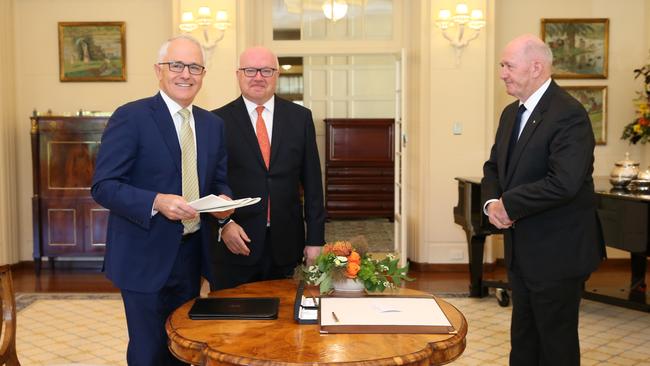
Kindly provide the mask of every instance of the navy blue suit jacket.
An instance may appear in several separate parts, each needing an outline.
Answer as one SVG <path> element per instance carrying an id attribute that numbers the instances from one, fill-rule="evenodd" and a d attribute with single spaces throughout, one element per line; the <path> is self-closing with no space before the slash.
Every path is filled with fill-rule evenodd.
<path id="1" fill-rule="evenodd" d="M 152 292 L 159 290 L 164 284 L 172 269 L 183 231 L 182 222 L 170 220 L 160 213 L 151 216 L 154 199 L 157 193 L 182 195 L 181 150 L 172 117 L 161 95 L 134 101 L 118 108 L 111 117 L 104 132 L 97 159 L 92 188 L 92 197 L 101 205 L 110 210 L 107 232 L 107 242 L 104 265 L 107 276 L 117 287 L 133 291 Z M 210 194 L 232 194 L 227 184 L 227 157 L 222 119 L 205 110 L 193 106 L 197 145 L 197 163 L 200 197 Z M 204 260 L 208 252 L 209 230 L 201 230 Z M 206 228 L 211 215 L 201 214 L 201 227 Z M 210 279 L 209 267 L 204 264 L 202 274 Z"/>

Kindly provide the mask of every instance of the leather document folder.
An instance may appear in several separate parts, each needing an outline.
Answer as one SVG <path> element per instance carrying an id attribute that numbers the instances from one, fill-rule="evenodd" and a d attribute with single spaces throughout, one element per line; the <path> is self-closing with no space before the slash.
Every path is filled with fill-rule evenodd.
<path id="1" fill-rule="evenodd" d="M 277 319 L 278 315 L 279 298 L 197 298 L 194 303 L 189 312 L 189 318 L 194 320 L 217 319 L 231 319 L 236 320 L 249 319 L 254 320 Z"/>

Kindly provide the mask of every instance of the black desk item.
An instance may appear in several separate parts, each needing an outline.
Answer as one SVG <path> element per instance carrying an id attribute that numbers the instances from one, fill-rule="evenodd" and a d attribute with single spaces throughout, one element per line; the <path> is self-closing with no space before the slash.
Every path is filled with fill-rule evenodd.
<path id="1" fill-rule="evenodd" d="M 194 303 L 189 312 L 189 318 L 195 320 L 218 319 L 235 319 L 240 320 L 245 319 L 256 320 L 277 319 L 278 315 L 279 298 L 197 298 Z"/>
<path id="2" fill-rule="evenodd" d="M 305 295 L 314 299 L 313 301 L 317 306 L 308 306 L 302 305 L 302 301 L 305 290 L 305 285 L 304 281 L 301 281 L 298 286 L 295 297 L 294 304 L 294 319 L 297 323 L 302 324 L 318 324 L 318 319 L 307 319 L 301 318 L 300 314 L 304 311 L 314 310 L 318 310 L 319 298 L 320 300 L 319 293 L 315 295 L 307 291 L 309 293 Z M 316 293 L 318 290 L 315 290 Z"/>
<path id="3" fill-rule="evenodd" d="M 462 226 L 466 234 L 468 246 L 469 264 L 470 282 L 469 291 L 470 297 L 484 297 L 488 295 L 489 288 L 506 289 L 510 287 L 506 281 L 483 281 L 483 268 L 484 246 L 486 236 L 502 232 L 490 223 L 488 217 L 484 215 L 481 203 L 481 195 L 480 178 L 469 178 L 457 177 L 458 185 L 459 198 L 457 206 L 453 208 L 454 222 Z M 498 298 L 500 305 L 505 306 L 509 305 L 509 298 L 507 292 L 503 291 Z"/>
<path id="4" fill-rule="evenodd" d="M 650 300 L 645 290 L 646 257 L 650 255 L 650 195 L 634 194 L 624 190 L 612 190 L 607 177 L 594 177 L 599 218 L 601 222 L 606 245 L 631 252 L 631 284 L 610 288 L 599 288 L 592 285 L 587 281 L 583 298 L 643 311 L 650 312 Z M 485 236 L 500 233 L 498 229 L 491 225 L 482 211 L 480 196 L 480 178 L 457 178 L 459 190 L 459 203 L 453 210 L 455 223 L 461 225 L 466 233 L 468 242 L 470 278 L 470 297 L 483 297 L 487 295 L 489 287 L 508 288 L 507 281 L 483 281 L 483 257 Z"/>

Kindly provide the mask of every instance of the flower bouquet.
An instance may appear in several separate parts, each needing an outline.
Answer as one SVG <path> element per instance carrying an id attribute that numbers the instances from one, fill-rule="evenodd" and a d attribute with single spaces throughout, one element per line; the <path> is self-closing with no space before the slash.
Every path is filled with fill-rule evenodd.
<path id="1" fill-rule="evenodd" d="M 386 289 L 400 286 L 403 280 L 409 281 L 414 280 L 407 276 L 408 265 L 399 268 L 399 260 L 392 253 L 381 259 L 373 259 L 367 251 L 367 243 L 362 239 L 356 239 L 353 245 L 351 241 L 338 241 L 324 245 L 314 264 L 307 266 L 302 264 L 296 268 L 295 278 L 303 280 L 309 285 L 318 285 L 321 293 L 327 293 L 332 290 L 335 282 L 347 279 L 352 279 L 363 284 L 364 288 L 368 291 L 382 292 Z"/>
<path id="2" fill-rule="evenodd" d="M 638 96 L 635 100 L 636 110 L 636 116 L 634 120 L 625 126 L 621 138 L 628 140 L 633 144 L 639 142 L 643 144 L 647 143 L 650 138 L 650 63 L 640 68 L 634 70 L 635 75 L 635 79 L 642 75 L 644 79 L 644 88 L 643 92 L 638 92 Z"/>

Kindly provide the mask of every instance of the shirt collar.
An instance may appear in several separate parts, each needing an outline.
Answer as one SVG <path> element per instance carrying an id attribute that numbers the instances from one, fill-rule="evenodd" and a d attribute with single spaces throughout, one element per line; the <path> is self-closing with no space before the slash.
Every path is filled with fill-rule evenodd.
<path id="1" fill-rule="evenodd" d="M 160 90 L 160 94 L 168 108 L 169 111 L 172 116 L 172 117 L 178 113 L 183 107 L 181 106 L 168 96 L 164 91 Z M 187 108 L 190 112 L 191 115 L 192 113 L 192 109 L 193 105 L 191 103 Z"/>
<path id="2" fill-rule="evenodd" d="M 526 101 L 522 103 L 520 101 L 520 105 L 523 104 L 526 108 L 527 111 L 531 111 L 532 112 L 540 100 L 543 95 L 546 91 L 550 85 L 551 81 L 551 78 L 550 78 L 540 86 Z"/>
<path id="3" fill-rule="evenodd" d="M 249 115 L 253 113 L 258 105 L 258 104 L 255 103 L 249 100 L 245 97 L 242 95 L 247 111 Z M 275 96 L 273 94 L 270 99 L 266 101 L 263 105 L 267 111 L 268 110 L 272 114 L 274 110 L 274 100 Z"/>

